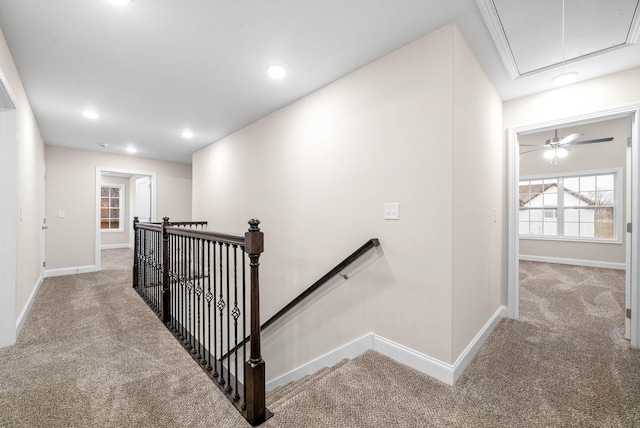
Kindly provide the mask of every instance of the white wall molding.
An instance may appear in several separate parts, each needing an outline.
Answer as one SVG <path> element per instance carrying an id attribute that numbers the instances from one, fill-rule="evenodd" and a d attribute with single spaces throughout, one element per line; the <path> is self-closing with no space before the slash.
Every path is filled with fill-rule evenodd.
<path id="1" fill-rule="evenodd" d="M 373 348 L 373 341 L 374 333 L 369 333 L 345 345 L 291 371 L 266 383 L 266 390 L 270 391 L 278 387 L 297 380 L 314 373 L 326 367 L 330 367 L 335 365 L 346 358 L 354 358 L 360 355 L 366 351 Z"/>
<path id="2" fill-rule="evenodd" d="M 122 244 L 102 244 L 100 247 L 101 250 L 116 249 L 125 249 L 123 248 L 129 249 L 133 249 L 133 244 L 128 243 L 124 243 Z"/>
<path id="3" fill-rule="evenodd" d="M 95 265 L 89 265 L 83 266 L 64 268 L 52 269 L 46 269 L 44 272 L 44 278 L 54 277 L 84 273 L 95 272 L 99 270 Z"/>
<path id="4" fill-rule="evenodd" d="M 38 280 L 33 290 L 21 312 L 18 317 L 16 321 L 16 337 L 18 337 L 31 310 L 33 304 L 41 286 L 43 282 L 43 277 L 41 276 Z"/>
<path id="5" fill-rule="evenodd" d="M 346 358 L 354 358 L 369 350 L 374 350 L 398 362 L 413 368 L 448 385 L 454 385 L 472 360 L 484 342 L 506 314 L 507 310 L 506 306 L 500 306 L 452 365 L 448 364 L 385 338 L 374 333 L 369 333 L 347 344 L 279 377 L 267 382 L 266 389 L 269 391 L 293 381 L 300 379 L 308 375 L 315 373 L 323 368 L 332 366 Z"/>
<path id="6" fill-rule="evenodd" d="M 529 261 L 560 264 L 581 266 L 590 267 L 612 269 L 625 270 L 626 268 L 625 263 L 621 263 L 601 261 L 578 259 L 560 258 L 544 256 L 528 255 L 520 255 L 518 260 L 525 261 Z"/>

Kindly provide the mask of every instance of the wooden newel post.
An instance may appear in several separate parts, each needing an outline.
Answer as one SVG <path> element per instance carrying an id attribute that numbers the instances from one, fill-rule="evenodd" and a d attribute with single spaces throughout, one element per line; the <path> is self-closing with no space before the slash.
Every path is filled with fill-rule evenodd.
<path id="1" fill-rule="evenodd" d="M 134 243 L 133 266 L 133 279 L 132 284 L 135 289 L 138 285 L 138 275 L 139 269 L 138 260 L 139 244 L 138 227 L 139 221 L 138 217 L 134 217 L 133 223 L 134 237 Z"/>
<path id="2" fill-rule="evenodd" d="M 266 421 L 265 382 L 265 363 L 261 355 L 260 326 L 259 270 L 259 258 L 264 249 L 264 237 L 258 226 L 260 221 L 252 218 L 249 222 L 249 230 L 245 234 L 245 251 L 248 255 L 250 260 L 250 344 L 251 350 L 249 360 L 245 363 L 246 367 L 246 419 L 254 426 Z"/>
<path id="3" fill-rule="evenodd" d="M 169 253 L 169 236 L 166 228 L 170 226 L 169 217 L 164 217 L 162 227 L 162 258 L 161 262 L 162 270 L 162 295 L 161 318 L 163 323 L 168 324 L 170 321 L 170 287 L 169 270 L 170 266 Z"/>

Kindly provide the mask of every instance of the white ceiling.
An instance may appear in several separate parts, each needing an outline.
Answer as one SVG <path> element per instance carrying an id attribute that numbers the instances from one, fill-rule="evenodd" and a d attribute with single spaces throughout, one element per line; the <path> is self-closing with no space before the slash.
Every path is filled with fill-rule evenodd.
<path id="1" fill-rule="evenodd" d="M 544 62 L 557 63 L 561 17 L 560 0 L 477 0 L 410 0 L 333 0 L 313 1 L 291 0 L 136 0 L 128 6 L 117 6 L 106 0 L 0 0 L 0 26 L 8 43 L 46 143 L 63 146 L 120 153 L 130 144 L 139 149 L 135 156 L 190 162 L 193 152 L 355 70 L 360 67 L 454 20 L 504 100 L 550 89 L 550 79 L 559 72 L 558 67 L 512 79 L 480 11 L 493 6 L 499 19 L 505 22 L 503 36 L 516 46 L 533 47 L 526 53 L 515 47 L 514 56 L 522 70 L 544 68 Z M 637 0 L 567 0 L 566 36 L 568 57 L 584 50 L 572 40 L 602 42 L 611 29 L 614 44 L 622 37 L 619 22 L 628 22 L 631 9 L 637 15 Z M 640 65 L 640 48 L 636 43 L 568 65 L 583 80 Z M 270 61 L 286 64 L 290 73 L 283 81 L 270 81 L 263 70 Z M 97 110 L 102 117 L 91 122 L 80 116 L 83 109 Z M 185 127 L 194 130 L 195 138 L 186 141 L 179 135 Z M 619 15 L 604 15 L 613 10 Z"/>

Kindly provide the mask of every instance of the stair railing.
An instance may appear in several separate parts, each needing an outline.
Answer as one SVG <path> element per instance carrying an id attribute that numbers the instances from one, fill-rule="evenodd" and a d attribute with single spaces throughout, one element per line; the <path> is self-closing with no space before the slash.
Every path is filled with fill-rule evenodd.
<path id="1" fill-rule="evenodd" d="M 360 247 L 333 268 L 301 293 L 292 300 L 260 326 L 260 331 L 263 331 L 278 320 L 284 316 L 304 300 L 315 291 L 321 287 L 333 277 L 338 276 L 348 279 L 347 275 L 342 274 L 343 270 L 365 254 L 370 250 L 380 245 L 378 238 L 371 238 Z M 247 336 L 244 340 L 236 345 L 237 347 L 242 346 L 250 339 Z M 235 352 L 235 348 L 229 350 L 229 353 Z"/>
<path id="2" fill-rule="evenodd" d="M 244 236 L 212 232 L 206 230 L 206 222 L 170 222 L 168 217 L 161 223 L 141 223 L 134 217 L 134 246 L 133 287 L 239 411 L 253 425 L 259 425 L 272 415 L 265 404 L 265 363 L 261 356 L 259 291 L 259 259 L 264 247 L 264 237 L 258 226 L 260 221 L 253 219 L 248 222 L 250 226 Z M 247 359 L 247 326 L 250 331 L 250 352 Z M 247 258 L 249 263 L 249 275 L 245 274 Z M 249 311 L 247 311 L 247 298 L 249 298 Z"/>

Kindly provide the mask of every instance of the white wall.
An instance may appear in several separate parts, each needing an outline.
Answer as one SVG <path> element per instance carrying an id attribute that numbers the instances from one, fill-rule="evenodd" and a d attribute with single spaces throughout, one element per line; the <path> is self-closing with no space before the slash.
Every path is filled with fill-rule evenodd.
<path id="1" fill-rule="evenodd" d="M 13 254 L 9 254 L 4 262 L 8 272 L 2 275 L 0 290 L 0 346 L 12 344 L 16 336 L 16 322 L 23 320 L 30 298 L 41 282 L 42 262 L 42 238 L 41 229 L 44 152 L 42 139 L 28 100 L 4 37 L 0 33 L 0 71 L 9 89 L 15 98 L 17 110 L 17 144 L 6 146 L 8 134 L 2 135 L 3 160 L 0 179 L 4 181 L 5 186 L 1 187 L 3 204 L 6 196 L 7 205 L 1 208 L 6 213 L 0 218 L 9 220 L 2 226 L 14 229 L 8 238 L 12 242 Z M 15 116 L 4 116 L 10 129 L 8 133 L 15 136 Z"/>
<path id="2" fill-rule="evenodd" d="M 489 179 L 489 188 L 500 188 L 494 178 L 501 175 L 500 102 L 462 41 L 454 25 L 448 25 L 193 154 L 194 189 L 193 215 L 210 221 L 210 229 L 244 232 L 248 218 L 259 217 L 265 236 L 265 252 L 261 260 L 262 316 L 264 321 L 369 238 L 380 238 L 381 248 L 347 271 L 348 281 L 337 278 L 307 304 L 264 335 L 263 352 L 270 380 L 371 331 L 446 363 L 454 361 L 460 345 L 453 351 L 453 279 L 455 266 L 464 267 L 453 259 L 468 254 L 453 240 L 454 212 L 468 212 L 467 201 L 456 199 L 455 191 L 457 166 L 465 167 L 472 157 L 461 147 L 478 142 L 492 146 L 478 158 L 496 168 Z M 502 279 L 498 273 L 501 265 L 500 228 L 482 221 L 482 231 L 469 232 L 473 250 L 483 251 L 482 269 L 470 284 L 464 276 L 457 281 L 460 291 L 474 287 L 473 293 L 493 296 L 457 319 L 461 341 L 476 333 L 501 304 Z M 400 202 L 400 221 L 383 221 L 383 203 Z M 465 107 L 455 105 L 466 91 L 489 96 Z M 479 114 L 480 129 L 454 130 L 456 124 L 463 128 L 466 116 Z M 500 195 L 480 204 L 493 207 Z M 462 91 L 459 97 L 454 96 L 454 84 L 459 84 Z M 484 242 L 495 229 L 497 237 L 489 243 Z M 471 66 L 470 71 L 456 71 L 455 66 Z M 475 170 L 485 172 L 490 169 L 488 164 Z"/>
<path id="3" fill-rule="evenodd" d="M 95 266 L 94 256 L 95 252 L 96 168 L 153 172 L 157 172 L 157 218 L 167 216 L 178 221 L 183 220 L 191 220 L 191 165 L 173 162 L 167 162 L 137 157 L 71 149 L 46 145 L 47 175 L 46 214 L 49 227 L 47 231 L 46 250 L 47 269 L 64 269 Z M 58 218 L 58 210 L 65 210 L 65 218 Z"/>
<path id="4" fill-rule="evenodd" d="M 503 154 L 504 141 L 501 130 L 502 118 L 502 101 L 460 34 L 455 32 L 454 128 L 453 187 L 453 332 L 452 359 L 460 355 L 478 332 L 479 326 L 483 325 L 506 299 L 506 276 L 503 272 L 507 263 L 502 258 L 503 195 L 502 190 L 504 173 Z"/>
<path id="5" fill-rule="evenodd" d="M 611 120 L 564 128 L 559 131 L 560 136 L 570 135 L 575 132 L 584 134 L 579 140 L 584 140 L 608 137 L 614 137 L 614 141 L 572 147 L 570 154 L 556 163 L 552 163 L 542 157 L 544 150 L 520 155 L 520 176 L 524 177 L 618 168 L 623 170 L 623 187 L 621 192 L 623 204 L 621 208 L 623 213 L 625 209 L 624 201 L 626 176 L 626 141 L 630 126 L 630 118 L 620 118 Z M 520 254 L 524 256 L 543 257 L 623 264 L 625 263 L 625 244 L 626 234 L 620 224 L 620 232 L 623 243 L 601 243 L 524 239 L 520 239 Z M 552 130 L 519 136 L 520 143 L 529 145 L 542 144 L 554 135 Z"/>

